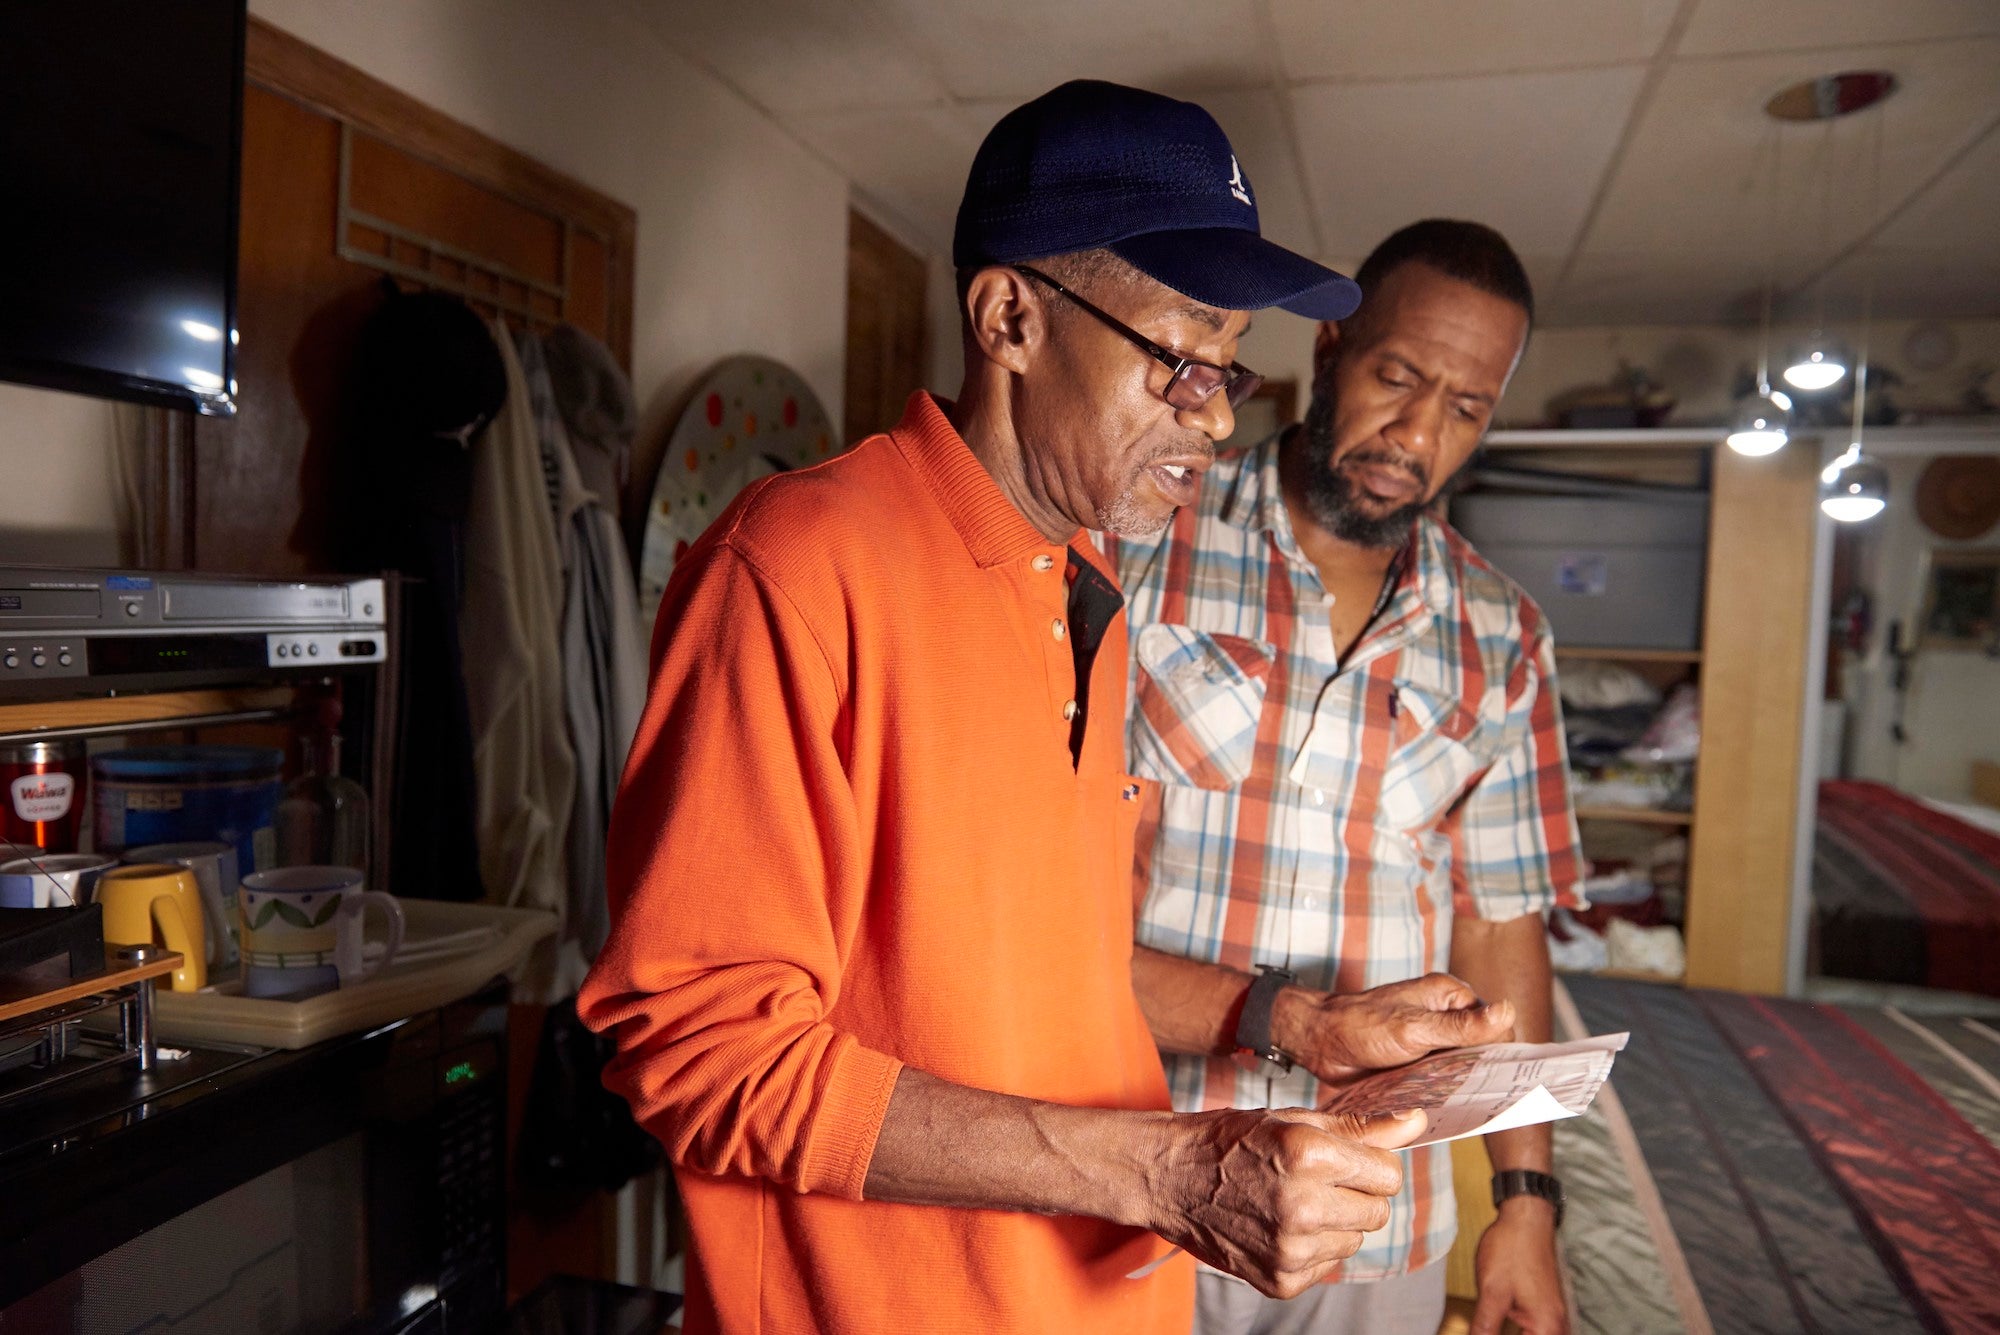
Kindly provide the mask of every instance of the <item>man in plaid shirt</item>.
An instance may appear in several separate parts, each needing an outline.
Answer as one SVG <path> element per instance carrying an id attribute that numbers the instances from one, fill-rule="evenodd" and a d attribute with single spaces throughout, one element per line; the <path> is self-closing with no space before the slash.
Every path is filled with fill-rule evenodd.
<path id="1" fill-rule="evenodd" d="M 1392 235 L 1360 268 L 1361 310 L 1318 331 L 1312 400 L 1304 421 L 1269 441 L 1216 459 L 1197 497 L 1159 537 L 1112 542 L 1128 603 L 1134 660 L 1127 750 L 1134 774 L 1158 782 L 1156 826 L 1140 830 L 1137 989 L 1164 1047 L 1176 1109 L 1315 1105 L 1319 1079 L 1337 1079 L 1380 1055 L 1354 1049 L 1355 1008 L 1511 1001 L 1522 1041 L 1547 1040 L 1552 987 L 1543 916 L 1553 904 L 1577 904 L 1583 865 L 1571 806 L 1549 631 L 1534 603 L 1426 508 L 1476 449 L 1526 342 L 1534 304 L 1527 276 L 1503 237 L 1480 225 L 1433 219 Z M 1436 1331 L 1443 1312 L 1443 1260 L 1456 1230 L 1448 1145 L 1414 1150 L 1389 1223 L 1312 1293 L 1281 1303 L 1217 1273 L 1202 1274 L 1197 1332 Z M 1554 1241 L 1560 1206 L 1546 1125 L 1488 1136 L 1500 1216 L 1479 1243 L 1476 1333 L 1497 1332 L 1503 1317 L 1538 1335 L 1567 1329 Z"/>

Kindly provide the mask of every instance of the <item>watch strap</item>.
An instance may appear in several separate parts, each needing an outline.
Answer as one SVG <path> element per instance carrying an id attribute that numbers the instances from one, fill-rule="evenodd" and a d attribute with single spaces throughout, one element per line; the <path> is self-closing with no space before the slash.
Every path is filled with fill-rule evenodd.
<path id="1" fill-rule="evenodd" d="M 1565 1194 L 1560 1181 L 1552 1175 L 1533 1170 L 1512 1169 L 1496 1172 L 1492 1179 L 1492 1200 L 1496 1209 L 1506 1200 L 1519 1195 L 1532 1195 L 1550 1202 L 1554 1208 L 1556 1226 L 1560 1228 L 1565 1211 Z"/>
<path id="2" fill-rule="evenodd" d="M 1276 1046 L 1272 1036 L 1272 1014 L 1275 1000 L 1281 989 L 1295 981 L 1295 975 L 1285 969 L 1267 965 L 1259 966 L 1259 972 L 1248 989 L 1238 1023 L 1235 1038 L 1237 1048 L 1262 1060 L 1276 1064 L 1288 1072 L 1291 1066 L 1291 1057 Z"/>

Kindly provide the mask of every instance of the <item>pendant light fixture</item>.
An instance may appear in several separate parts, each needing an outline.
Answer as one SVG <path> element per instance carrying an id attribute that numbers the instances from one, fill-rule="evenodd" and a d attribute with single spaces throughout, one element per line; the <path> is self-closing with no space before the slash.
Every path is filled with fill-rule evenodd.
<path id="1" fill-rule="evenodd" d="M 1770 176 L 1771 218 L 1766 237 L 1766 268 L 1762 290 L 1757 387 L 1755 393 L 1737 406 L 1725 441 L 1732 450 L 1748 456 L 1768 455 L 1784 447 L 1789 438 L 1790 400 L 1773 391 L 1768 379 L 1771 317 L 1774 281 L 1777 200 L 1781 143 L 1778 127 L 1774 126 L 1771 135 L 1771 169 Z"/>
<path id="2" fill-rule="evenodd" d="M 1886 470 L 1877 462 L 1861 454 L 1857 440 L 1840 456 L 1830 463 L 1821 475 L 1820 506 L 1824 514 L 1837 521 L 1850 523 L 1864 521 L 1879 515 L 1886 507 L 1889 486 Z"/>
<path id="3" fill-rule="evenodd" d="M 1819 154 L 1818 171 L 1822 184 L 1820 219 L 1819 262 L 1823 265 L 1817 282 L 1815 323 L 1812 333 L 1783 373 L 1784 380 L 1796 389 L 1811 392 L 1829 388 L 1845 376 L 1847 367 L 1831 348 L 1825 334 L 1826 291 L 1831 250 L 1829 239 L 1832 187 L 1833 118 L 1827 118 Z"/>
<path id="4" fill-rule="evenodd" d="M 1853 433 L 1849 447 L 1826 467 L 1821 474 L 1820 505 L 1824 514 L 1837 521 L 1848 523 L 1867 521 L 1884 512 L 1890 483 L 1886 469 L 1863 453 L 1862 442 L 1865 426 L 1865 395 L 1868 377 L 1874 270 L 1871 264 L 1863 271 L 1862 334 L 1853 395 Z M 1871 217 L 1878 202 L 1883 138 L 1883 120 L 1877 113 L 1872 158 L 1870 200 Z"/>

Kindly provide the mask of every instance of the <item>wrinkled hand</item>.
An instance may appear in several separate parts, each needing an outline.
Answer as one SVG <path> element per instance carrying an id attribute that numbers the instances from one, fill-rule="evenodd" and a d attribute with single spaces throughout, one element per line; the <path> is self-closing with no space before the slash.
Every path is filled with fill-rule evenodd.
<path id="1" fill-rule="evenodd" d="M 1213 1266 L 1240 1277 L 1270 1297 L 1289 1298 L 1307 1290 L 1333 1266 L 1358 1251 L 1364 1234 L 1387 1224 L 1390 1198 L 1402 1187 L 1402 1166 L 1391 1151 L 1419 1137 L 1426 1123 L 1422 1113 L 1363 1121 L 1297 1108 L 1270 1111 L 1228 1110 L 1179 1117 L 1169 1152 L 1160 1160 L 1153 1195 L 1160 1208 L 1152 1230 Z"/>
<path id="2" fill-rule="evenodd" d="M 1506 1041 L 1512 1036 L 1515 1020 L 1512 1004 L 1506 1001 L 1486 1005 L 1464 982 L 1446 973 L 1434 973 L 1412 980 L 1390 984 L 1359 993 L 1340 995 L 1288 988 L 1279 994 L 1273 1011 L 1273 1040 L 1322 1081 L 1340 1081 L 1365 1070 L 1401 1065 L 1439 1049 Z"/>
<path id="3" fill-rule="evenodd" d="M 1476 1254 L 1477 1300 L 1471 1326 L 1471 1335 L 1500 1335 L 1503 1319 L 1510 1319 L 1527 1335 L 1568 1335 L 1569 1323 L 1556 1252 L 1553 1206 L 1541 1201 L 1515 1197 L 1504 1204 L 1498 1218 L 1481 1237 Z"/>

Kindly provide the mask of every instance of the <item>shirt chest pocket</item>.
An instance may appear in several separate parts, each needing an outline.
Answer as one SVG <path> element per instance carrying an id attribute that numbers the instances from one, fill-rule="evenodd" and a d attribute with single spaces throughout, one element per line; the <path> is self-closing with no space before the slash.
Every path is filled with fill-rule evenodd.
<path id="1" fill-rule="evenodd" d="M 1166 783 L 1218 790 L 1237 787 L 1250 773 L 1273 657 L 1272 645 L 1242 637 L 1201 632 L 1185 626 L 1153 623 L 1139 629 L 1132 649 L 1138 666 L 1132 744 L 1134 773 Z"/>
<path id="2" fill-rule="evenodd" d="M 1394 745 L 1383 775 L 1380 806 L 1386 825 L 1412 833 L 1432 828 L 1489 765 L 1479 715 L 1456 699 L 1399 682 L 1394 689 Z"/>

